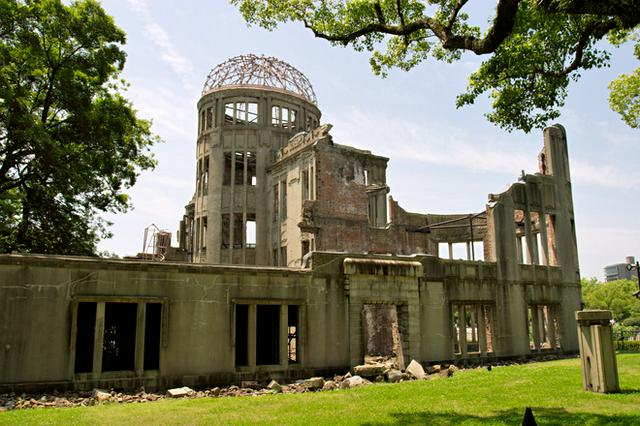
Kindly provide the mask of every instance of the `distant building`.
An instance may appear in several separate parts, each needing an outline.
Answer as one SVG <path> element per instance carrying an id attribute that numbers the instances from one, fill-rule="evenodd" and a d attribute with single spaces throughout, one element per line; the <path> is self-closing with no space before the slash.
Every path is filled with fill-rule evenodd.
<path id="1" fill-rule="evenodd" d="M 621 263 L 605 266 L 604 270 L 605 274 L 605 282 L 608 282 L 617 280 L 626 279 L 630 280 L 636 278 L 635 273 L 627 269 L 627 264 L 635 264 L 635 258 L 632 256 L 628 256 L 626 259 L 626 263 Z"/>

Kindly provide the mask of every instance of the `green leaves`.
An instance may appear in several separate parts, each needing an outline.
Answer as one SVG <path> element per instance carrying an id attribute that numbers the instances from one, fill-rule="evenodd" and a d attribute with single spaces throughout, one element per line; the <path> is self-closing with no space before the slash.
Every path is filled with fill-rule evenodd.
<path id="1" fill-rule="evenodd" d="M 586 309 L 601 309 L 612 310 L 615 321 L 620 322 L 631 317 L 640 317 L 640 301 L 632 295 L 637 289 L 637 283 L 630 280 L 618 280 L 609 282 L 601 283 L 594 279 L 590 280 L 582 279 L 582 288 L 583 302 Z"/>
<path id="2" fill-rule="evenodd" d="M 611 109 L 619 113 L 624 121 L 632 128 L 640 128 L 640 68 L 636 68 L 634 72 L 630 74 L 624 74 L 615 79 L 609 84 L 610 94 L 609 101 Z"/>
<path id="3" fill-rule="evenodd" d="M 125 42 L 125 35 L 95 0 L 82 0 L 66 6 L 59 0 L 24 1 L 2 1 L 0 19 L 0 100 L 0 213 L 5 226 L 0 229 L 0 252 L 15 250 L 45 253 L 94 254 L 97 239 L 107 236 L 106 224 L 97 213 L 101 211 L 121 212 L 128 208 L 128 197 L 121 191 L 133 185 L 140 170 L 152 168 L 155 164 L 148 148 L 159 139 L 150 132 L 150 122 L 138 119 L 130 103 L 118 93 L 125 87 L 123 83 L 117 84 L 126 56 L 120 47 Z"/>
<path id="4" fill-rule="evenodd" d="M 468 25 L 468 16 L 463 10 L 469 1 L 462 0 L 374 0 L 321 1 L 231 0 L 233 4 L 238 5 L 248 23 L 260 25 L 271 30 L 280 22 L 300 21 L 317 36 L 335 44 L 350 45 L 357 51 L 371 51 L 370 62 L 374 73 L 385 76 L 389 69 L 396 67 L 407 71 L 428 58 L 450 62 L 459 60 L 463 51 L 492 55 L 470 76 L 468 89 L 455 100 L 458 107 L 474 103 L 478 97 L 486 95 L 492 99 L 492 110 L 485 115 L 490 121 L 507 130 L 521 129 L 526 132 L 546 126 L 548 122 L 558 117 L 567 95 L 570 82 L 580 78 L 579 71 L 608 66 L 610 57 L 607 51 L 597 46 L 597 42 L 609 34 L 611 42 L 623 43 L 630 39 L 630 33 L 640 22 L 640 5 L 637 0 L 613 1 L 585 0 L 496 0 L 496 13 L 483 34 L 477 26 Z M 612 84 L 611 106 L 632 126 L 638 127 L 638 79 L 636 73 L 620 77 Z"/>

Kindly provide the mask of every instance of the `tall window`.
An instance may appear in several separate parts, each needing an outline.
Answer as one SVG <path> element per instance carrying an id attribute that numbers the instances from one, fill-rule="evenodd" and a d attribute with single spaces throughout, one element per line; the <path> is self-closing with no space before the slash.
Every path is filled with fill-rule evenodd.
<path id="1" fill-rule="evenodd" d="M 161 320 L 162 304 L 153 302 L 88 302 L 78 302 L 76 313 L 75 355 L 74 372 L 79 373 L 143 370 L 158 370 L 160 365 Z M 142 310 L 144 321 L 140 322 L 136 319 Z M 96 358 L 101 360 L 101 365 L 93 365 Z M 97 352 L 99 357 L 93 357 Z"/>
<path id="2" fill-rule="evenodd" d="M 485 355 L 494 351 L 493 322 L 493 304 L 484 304 L 454 303 L 452 306 L 452 326 L 453 348 L 454 353 L 459 355 L 474 354 L 480 354 Z"/>
<path id="3" fill-rule="evenodd" d="M 296 110 L 287 107 L 274 105 L 271 112 L 271 122 L 273 127 L 279 127 L 288 129 L 293 130 L 296 128 L 296 117 L 297 115 Z"/>
<path id="4" fill-rule="evenodd" d="M 300 309 L 299 305 L 277 304 L 235 304 L 235 363 L 238 368 L 248 366 L 252 357 L 255 361 L 255 365 L 280 365 L 286 362 L 292 364 L 300 363 Z M 255 345 L 249 345 L 250 328 L 255 330 Z M 285 321 L 286 329 L 286 335 L 281 335 L 281 321 Z M 286 338 L 286 353 L 281 353 L 281 348 L 284 349 L 280 342 L 285 343 Z M 249 354 L 249 347 L 255 348 L 255 353 Z"/>
<path id="5" fill-rule="evenodd" d="M 225 124 L 258 125 L 258 104 L 255 102 L 239 101 L 237 102 L 233 102 L 225 103 L 225 111 L 224 120 Z"/>
<path id="6" fill-rule="evenodd" d="M 560 329 L 558 317 L 559 306 L 555 305 L 537 304 L 532 304 L 528 306 L 527 314 L 528 324 L 528 331 L 530 347 L 532 351 L 559 349 L 561 348 Z"/>

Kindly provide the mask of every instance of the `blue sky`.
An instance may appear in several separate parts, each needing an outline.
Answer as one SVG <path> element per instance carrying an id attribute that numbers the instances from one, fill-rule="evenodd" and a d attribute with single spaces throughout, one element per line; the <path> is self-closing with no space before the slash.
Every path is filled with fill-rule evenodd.
<path id="1" fill-rule="evenodd" d="M 385 80 L 372 74 L 368 54 L 330 45 L 296 24 L 286 24 L 271 32 L 246 25 L 236 8 L 221 0 L 192 0 L 179 4 L 166 0 L 107 0 L 102 4 L 127 34 L 127 62 L 123 75 L 131 85 L 126 95 L 142 117 L 154 120 L 153 129 L 165 142 L 152 148 L 159 163 L 154 171 L 143 173 L 130 193 L 135 208 L 126 214 L 108 215 L 114 238 L 101 242 L 98 248 L 126 256 L 143 250 L 143 229 L 152 223 L 174 232 L 195 187 L 196 106 L 205 78 L 212 68 L 230 57 L 250 53 L 275 56 L 295 66 L 309 78 L 314 87 L 324 123 L 333 123 L 333 141 L 366 149 L 391 158 L 387 174 L 392 196 L 408 211 L 436 213 L 476 212 L 484 210 L 488 193 L 502 192 L 524 170 L 529 173 L 537 172 L 537 155 L 542 145 L 542 131 L 508 133 L 488 123 L 482 115 L 489 110 L 486 99 L 462 110 L 455 110 L 455 96 L 465 90 L 468 74 L 479 65 L 481 58 L 468 54 L 452 65 L 428 61 L 407 72 L 393 70 Z M 602 278 L 604 265 L 623 262 L 626 255 L 640 256 L 640 226 L 637 219 L 640 206 L 640 133 L 629 128 L 607 106 L 607 83 L 613 78 L 638 66 L 629 46 L 613 50 L 612 68 L 583 73 L 583 78 L 570 87 L 570 95 L 558 121 L 567 128 L 581 271 L 582 276 Z"/>

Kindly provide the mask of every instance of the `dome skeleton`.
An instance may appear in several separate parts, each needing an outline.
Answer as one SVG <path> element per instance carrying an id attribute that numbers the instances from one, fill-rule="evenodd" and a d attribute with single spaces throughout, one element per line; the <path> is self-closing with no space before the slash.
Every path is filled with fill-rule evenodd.
<path id="1" fill-rule="evenodd" d="M 274 57 L 258 56 L 250 54 L 233 57 L 212 69 L 205 82 L 202 94 L 205 94 L 216 89 L 229 86 L 254 86 L 272 88 L 288 92 L 317 105 L 317 99 L 312 86 L 306 76 L 294 67 Z"/>

